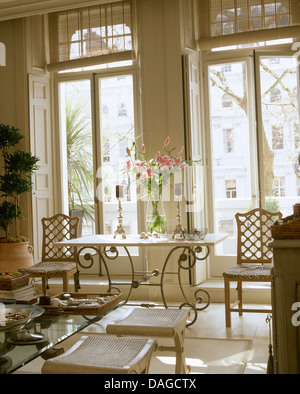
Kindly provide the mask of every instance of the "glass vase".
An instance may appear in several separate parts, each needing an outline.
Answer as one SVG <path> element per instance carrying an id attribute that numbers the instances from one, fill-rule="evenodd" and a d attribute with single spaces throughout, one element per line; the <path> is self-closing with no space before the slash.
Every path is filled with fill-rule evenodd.
<path id="1" fill-rule="evenodd" d="M 161 196 L 159 196 L 159 200 L 155 201 L 150 197 L 147 203 L 146 224 L 146 230 L 149 235 L 151 235 L 156 232 L 157 234 L 161 235 L 165 235 L 167 231 L 166 215 L 165 212 L 163 201 Z"/>

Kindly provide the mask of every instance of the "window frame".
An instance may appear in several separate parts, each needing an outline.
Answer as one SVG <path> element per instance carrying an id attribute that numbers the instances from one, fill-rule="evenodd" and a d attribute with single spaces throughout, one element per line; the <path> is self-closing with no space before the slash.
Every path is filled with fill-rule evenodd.
<path id="1" fill-rule="evenodd" d="M 135 112 L 135 137 L 141 134 L 140 133 L 138 110 L 138 96 L 137 77 L 136 70 L 130 69 L 126 67 L 126 69 L 113 70 L 112 72 L 101 72 L 93 74 L 94 81 L 95 107 L 96 107 L 94 117 L 95 115 L 95 125 L 96 141 L 100 141 L 101 134 L 100 123 L 100 116 L 99 111 L 100 105 L 99 100 L 98 81 L 102 78 L 126 75 L 132 75 L 133 79 L 133 96 Z M 103 224 L 101 220 L 103 208 L 103 199 L 97 200 L 97 204 L 98 220 L 100 224 L 99 229 L 100 233 L 104 234 L 104 228 Z M 137 200 L 136 202 L 137 206 L 138 220 L 137 227 L 138 225 L 138 232 L 142 231 L 143 226 L 142 225 L 144 218 L 143 211 L 141 208 L 141 201 Z M 102 160 L 101 153 L 102 155 L 101 149 L 100 152 L 96 157 L 96 164 L 97 168 L 100 168 Z M 101 182 L 101 178 L 97 178 L 95 181 L 95 188 L 97 188 L 97 185 Z"/>

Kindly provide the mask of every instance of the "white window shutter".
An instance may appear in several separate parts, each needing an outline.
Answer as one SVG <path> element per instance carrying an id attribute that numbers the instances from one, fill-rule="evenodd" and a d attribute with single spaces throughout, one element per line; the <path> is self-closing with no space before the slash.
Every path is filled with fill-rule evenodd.
<path id="1" fill-rule="evenodd" d="M 52 167 L 52 151 L 50 109 L 50 79 L 47 77 L 29 75 L 29 102 L 30 124 L 30 143 L 31 153 L 39 158 L 38 164 L 40 168 L 33 176 L 32 202 L 33 222 L 33 236 L 34 258 L 36 263 L 41 258 L 42 236 L 43 238 L 41 220 L 44 217 L 49 217 L 53 215 L 53 206 Z"/>
<path id="2" fill-rule="evenodd" d="M 205 175 L 205 158 L 203 152 L 203 145 L 202 122 L 201 114 L 202 102 L 200 92 L 200 87 L 201 83 L 200 78 L 201 74 L 199 58 L 199 53 L 194 53 L 183 57 L 184 86 L 185 106 L 185 127 L 187 146 L 187 150 L 189 153 L 189 159 L 195 163 L 200 160 L 200 164 L 196 164 L 189 166 L 188 183 L 184 186 L 192 193 L 192 198 L 187 202 L 186 209 L 188 213 L 189 231 L 206 227 L 206 220 L 204 206 L 205 197 L 204 193 Z M 206 263 L 202 264 L 196 264 L 195 270 L 192 274 L 192 282 L 197 283 L 206 279 Z"/>

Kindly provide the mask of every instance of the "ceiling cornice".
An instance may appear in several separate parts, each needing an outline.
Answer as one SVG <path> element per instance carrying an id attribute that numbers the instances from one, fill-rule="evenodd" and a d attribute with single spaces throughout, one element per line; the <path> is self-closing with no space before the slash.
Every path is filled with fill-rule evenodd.
<path id="1" fill-rule="evenodd" d="M 51 0 L 0 0 L 0 21 L 13 19 L 30 16 L 43 14 L 68 9 L 76 8 L 93 5 L 101 3 L 115 2 L 119 0 L 115 0 Z"/>

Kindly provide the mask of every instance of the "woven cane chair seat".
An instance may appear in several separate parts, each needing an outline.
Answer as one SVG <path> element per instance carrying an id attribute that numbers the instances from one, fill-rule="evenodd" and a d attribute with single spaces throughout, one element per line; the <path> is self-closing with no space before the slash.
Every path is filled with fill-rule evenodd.
<path id="1" fill-rule="evenodd" d="M 65 273 L 72 270 L 76 269 L 76 263 L 58 262 L 40 262 L 31 267 L 27 267 L 26 270 L 27 273 L 33 273 L 37 275 L 40 274 L 45 275 L 49 274 L 50 275 Z M 20 271 L 22 271 L 21 268 Z"/>
<path id="2" fill-rule="evenodd" d="M 224 272 L 223 276 L 229 278 L 239 280 L 237 279 L 248 280 L 263 280 L 270 281 L 271 277 L 271 268 L 272 267 L 263 265 L 259 266 L 253 265 L 255 266 L 237 265 Z"/>
<path id="3" fill-rule="evenodd" d="M 152 353 L 156 346 L 156 341 L 152 339 L 136 338 L 132 338 L 108 337 L 100 335 L 94 336 L 83 336 L 76 344 L 63 354 L 54 358 L 47 360 L 42 367 L 42 374 L 123 374 L 134 373 L 139 374 L 148 372 Z"/>

